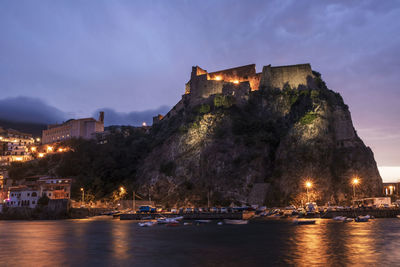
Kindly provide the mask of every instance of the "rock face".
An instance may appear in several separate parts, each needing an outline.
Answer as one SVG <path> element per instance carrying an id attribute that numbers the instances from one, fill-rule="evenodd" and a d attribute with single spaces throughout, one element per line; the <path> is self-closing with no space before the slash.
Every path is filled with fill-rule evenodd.
<path id="1" fill-rule="evenodd" d="M 382 183 L 371 148 L 366 147 L 355 131 L 348 108 L 339 94 L 328 89 L 318 73 L 314 72 L 312 82 L 300 88 L 285 88 L 262 87 L 237 94 L 225 84 L 222 91 L 229 94 L 214 94 L 207 97 L 194 99 L 186 95 L 169 114 L 153 126 L 150 133 L 154 139 L 154 147 L 144 160 L 138 171 L 139 192 L 145 195 L 150 192 L 152 199 L 170 206 L 183 205 L 212 205 L 247 204 L 283 205 L 306 201 L 306 189 L 304 185 L 306 180 L 312 181 L 313 186 L 309 191 L 309 199 L 323 205 L 327 202 L 342 204 L 349 203 L 353 196 L 351 181 L 357 175 L 362 182 L 356 188 L 357 197 L 368 196 L 376 196 L 381 194 Z M 249 88 L 248 82 L 242 82 L 239 88 Z"/>

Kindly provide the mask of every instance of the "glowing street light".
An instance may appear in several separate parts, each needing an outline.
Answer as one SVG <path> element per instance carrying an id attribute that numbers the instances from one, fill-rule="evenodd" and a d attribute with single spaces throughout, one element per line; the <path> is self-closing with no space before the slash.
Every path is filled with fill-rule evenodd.
<path id="1" fill-rule="evenodd" d="M 39 158 L 43 158 L 45 154 L 43 153 L 39 153 L 38 156 Z"/>
<path id="2" fill-rule="evenodd" d="M 82 193 L 82 203 L 84 203 L 84 188 L 80 188 L 80 189 Z"/>
<path id="3" fill-rule="evenodd" d="M 34 152 L 38 149 L 35 147 L 31 147 L 31 151 Z"/>
<path id="4" fill-rule="evenodd" d="M 308 179 L 305 183 L 305 185 L 307 192 L 307 203 L 311 202 L 309 200 L 309 189 L 312 188 L 313 185 L 311 181 L 309 180 Z"/>
<path id="5" fill-rule="evenodd" d="M 360 179 L 358 177 L 354 177 L 352 181 L 353 189 L 353 199 L 355 199 L 356 195 L 355 191 L 355 187 L 360 183 Z"/>
<path id="6" fill-rule="evenodd" d="M 233 83 L 235 84 L 239 84 L 239 81 L 238 80 L 234 80 Z"/>
<path id="7" fill-rule="evenodd" d="M 146 121 L 145 123 L 144 121 L 142 124 L 143 127 L 146 127 L 147 125 Z"/>
<path id="8" fill-rule="evenodd" d="M 47 152 L 52 152 L 53 151 L 53 147 L 49 146 L 47 146 Z"/>
<path id="9" fill-rule="evenodd" d="M 217 76 L 214 78 L 218 81 L 222 80 L 222 77 L 221 76 Z"/>

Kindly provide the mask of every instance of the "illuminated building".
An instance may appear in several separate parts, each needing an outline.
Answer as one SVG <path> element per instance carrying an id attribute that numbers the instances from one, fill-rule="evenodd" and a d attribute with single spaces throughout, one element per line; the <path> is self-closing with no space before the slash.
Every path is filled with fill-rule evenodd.
<path id="1" fill-rule="evenodd" d="M 61 124 L 48 125 L 48 129 L 42 132 L 42 144 L 49 144 L 70 139 L 75 138 L 91 139 L 95 138 L 97 133 L 104 132 L 104 112 L 100 112 L 99 120 L 95 120 L 94 118 L 72 119 L 65 122 Z"/>

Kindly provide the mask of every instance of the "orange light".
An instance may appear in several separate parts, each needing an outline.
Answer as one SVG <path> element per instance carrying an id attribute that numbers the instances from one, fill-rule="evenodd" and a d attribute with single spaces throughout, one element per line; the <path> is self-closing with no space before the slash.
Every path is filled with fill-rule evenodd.
<path id="1" fill-rule="evenodd" d="M 147 124 L 148 123 L 144 122 L 142 124 L 143 127 L 147 126 Z"/>
<path id="2" fill-rule="evenodd" d="M 38 157 L 43 158 L 45 154 L 44 153 L 40 153 L 39 152 Z"/>
<path id="3" fill-rule="evenodd" d="M 312 186 L 312 182 L 310 181 L 306 181 L 305 185 L 307 188 L 311 188 Z"/>
<path id="4" fill-rule="evenodd" d="M 24 159 L 21 157 L 16 157 L 15 160 L 18 161 L 22 161 Z"/>
<path id="5" fill-rule="evenodd" d="M 53 151 L 53 147 L 49 146 L 47 146 L 47 152 L 52 152 Z"/>
<path id="6" fill-rule="evenodd" d="M 31 151 L 34 152 L 36 151 L 36 147 L 31 147 Z"/>
<path id="7" fill-rule="evenodd" d="M 352 182 L 353 185 L 358 185 L 360 183 L 359 178 L 358 179 L 357 177 L 353 179 Z"/>
<path id="8" fill-rule="evenodd" d="M 222 77 L 221 76 L 217 76 L 214 78 L 218 81 L 222 80 Z"/>
<path id="9" fill-rule="evenodd" d="M 84 191 L 84 189 L 82 188 L 79 189 L 82 191 Z"/>
<path id="10" fill-rule="evenodd" d="M 60 148 L 59 147 L 58 152 L 63 152 L 63 150 L 64 149 Z"/>
<path id="11" fill-rule="evenodd" d="M 233 83 L 235 84 L 239 84 L 239 81 L 238 80 L 234 80 Z"/>

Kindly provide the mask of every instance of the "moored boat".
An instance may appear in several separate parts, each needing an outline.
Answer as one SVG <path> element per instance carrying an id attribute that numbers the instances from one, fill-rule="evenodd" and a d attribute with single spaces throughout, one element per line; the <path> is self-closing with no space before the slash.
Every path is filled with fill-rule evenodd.
<path id="1" fill-rule="evenodd" d="M 370 216 L 366 215 L 368 216 L 359 216 L 355 218 L 355 221 L 358 222 L 368 222 L 370 218 Z"/>
<path id="2" fill-rule="evenodd" d="M 297 220 L 297 219 L 292 222 L 295 224 L 300 225 L 304 225 L 315 224 L 316 220 Z"/>
<path id="3" fill-rule="evenodd" d="M 229 219 L 225 219 L 224 222 L 226 224 L 241 225 L 248 224 L 248 220 L 239 220 Z"/>
<path id="4" fill-rule="evenodd" d="M 145 222 L 141 223 L 141 222 L 137 224 L 141 227 L 150 227 L 155 225 L 158 223 L 155 221 L 148 221 L 150 222 Z"/>

